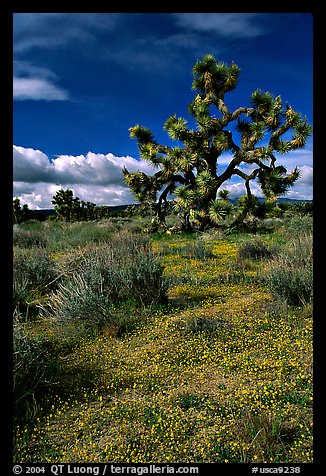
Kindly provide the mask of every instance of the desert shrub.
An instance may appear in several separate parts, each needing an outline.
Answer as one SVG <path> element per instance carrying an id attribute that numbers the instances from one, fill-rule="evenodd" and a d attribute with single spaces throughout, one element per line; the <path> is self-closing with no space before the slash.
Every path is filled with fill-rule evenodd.
<path id="1" fill-rule="evenodd" d="M 44 351 L 39 344 L 37 340 L 33 339 L 27 335 L 22 324 L 16 315 L 14 319 L 13 332 L 13 400 L 16 417 L 21 417 L 27 406 L 33 398 L 35 392 L 40 385 L 45 382 L 45 368 Z"/>
<path id="2" fill-rule="evenodd" d="M 247 443 L 247 448 L 242 457 L 243 462 L 252 461 L 253 455 L 259 455 L 262 460 L 265 454 L 270 455 L 276 454 L 278 458 L 285 458 L 287 447 L 294 442 L 299 432 L 299 426 L 290 421 L 289 417 L 279 412 L 271 410 L 262 409 L 258 412 L 253 413 L 246 409 L 239 415 L 238 424 L 241 429 L 241 439 Z"/>
<path id="3" fill-rule="evenodd" d="M 290 205 L 289 210 L 297 214 L 298 213 L 304 215 L 313 213 L 313 203 L 312 201 L 310 202 L 302 202 L 294 203 Z"/>
<path id="4" fill-rule="evenodd" d="M 268 288 L 276 297 L 284 299 L 290 305 L 299 305 L 306 304 L 312 301 L 313 295 L 313 258 L 312 235 L 305 234 L 299 237 L 294 240 L 268 264 L 266 271 L 266 283 Z"/>
<path id="5" fill-rule="evenodd" d="M 103 241 L 107 241 L 111 235 L 115 228 L 103 227 L 98 226 L 98 224 L 90 223 L 91 222 L 85 223 L 80 223 L 70 224 L 69 231 L 65 233 L 69 240 L 69 244 L 73 247 L 80 247 L 84 246 L 88 243 L 99 243 Z"/>
<path id="6" fill-rule="evenodd" d="M 184 394 L 179 396 L 177 400 L 177 403 L 179 407 L 183 410 L 188 410 L 194 408 L 202 408 L 203 406 L 203 401 L 205 400 L 202 396 L 190 393 L 186 393 Z"/>
<path id="7" fill-rule="evenodd" d="M 37 248 L 31 249 L 26 248 L 22 249 L 18 247 L 14 249 L 13 262 L 13 306 L 20 315 L 25 316 L 29 313 L 29 316 L 37 314 L 37 308 L 30 303 L 46 292 L 56 287 L 60 275 L 55 262 L 49 258 L 48 254 L 42 249 Z"/>
<path id="8" fill-rule="evenodd" d="M 50 285 L 49 284 L 57 278 L 57 268 L 56 264 L 44 250 L 24 250 L 17 248 L 14 251 L 13 267 L 14 271 L 14 279 L 20 280 L 27 280 L 31 288 L 38 286 L 39 287 Z"/>
<path id="9" fill-rule="evenodd" d="M 52 295 L 49 304 L 49 311 L 57 316 L 61 322 L 78 321 L 93 325 L 101 326 L 105 323 L 117 322 L 119 329 L 126 327 L 126 323 L 121 313 L 120 309 L 126 306 L 130 308 L 141 305 L 145 307 L 161 303 L 166 300 L 166 284 L 163 278 L 163 268 L 151 249 L 147 237 L 140 235 L 124 232 L 113 236 L 110 242 L 86 248 L 73 275 L 65 278 L 64 282 L 60 283 L 57 292 Z"/>
<path id="10" fill-rule="evenodd" d="M 65 329 L 65 338 L 71 334 L 75 335 L 81 327 L 88 331 L 92 331 L 98 329 L 102 329 L 107 334 L 109 329 L 111 335 L 119 336 L 126 332 L 131 331 L 136 327 L 141 320 L 141 314 L 133 313 L 127 302 L 120 306 L 114 305 L 109 294 L 103 293 L 103 287 L 96 290 L 89 285 L 83 276 L 75 275 L 65 284 L 60 284 L 58 290 L 52 297 L 48 305 L 48 309 L 43 309 L 55 315 L 58 321 Z M 73 324 L 72 328 L 66 327 L 69 323 Z"/>
<path id="11" fill-rule="evenodd" d="M 278 206 L 274 206 L 271 210 L 267 215 L 269 217 L 281 218 L 284 214 L 284 210 L 280 207 Z"/>
<path id="12" fill-rule="evenodd" d="M 17 280 L 17 279 L 13 281 L 13 308 L 21 320 L 28 317 L 29 306 L 29 302 L 33 301 L 33 297 L 31 291 L 27 288 L 29 288 L 27 279 Z"/>
<path id="13" fill-rule="evenodd" d="M 14 225 L 13 230 L 13 244 L 19 247 L 23 248 L 27 248 L 38 247 L 45 248 L 47 244 L 47 237 L 37 225 L 29 225 L 29 227 L 24 227 L 24 223 L 20 225 Z"/>
<path id="14" fill-rule="evenodd" d="M 22 322 L 19 315 L 14 311 L 13 326 L 13 364 L 12 368 L 14 417 L 17 423 L 29 421 L 42 414 L 51 404 L 52 400 L 43 398 L 53 391 L 58 392 L 61 387 L 62 357 L 71 352 L 85 341 L 86 331 L 79 332 L 78 328 L 74 333 L 61 332 L 57 327 L 50 329 L 48 322 L 43 331 L 39 331 L 35 326 Z"/>
<path id="15" fill-rule="evenodd" d="M 255 233 L 258 231 L 259 227 L 260 219 L 252 213 L 248 213 L 246 217 L 243 220 L 241 225 L 241 229 L 244 231 Z"/>
<path id="16" fill-rule="evenodd" d="M 103 293 L 107 293 L 113 302 L 120 301 L 133 300 L 137 303 L 146 305 L 158 303 L 164 301 L 166 289 L 162 274 L 164 270 L 151 249 L 148 238 L 145 236 L 123 232 L 114 236 L 109 244 L 90 248 L 84 255 L 83 273 L 86 281 L 92 289 L 96 290 L 101 289 Z"/>
<path id="17" fill-rule="evenodd" d="M 247 242 L 240 246 L 238 252 L 238 257 L 240 258 L 256 260 L 263 260 L 271 258 L 276 252 L 276 249 L 272 247 L 268 247 L 258 238 Z"/>
<path id="18" fill-rule="evenodd" d="M 248 273 L 245 269 L 241 270 L 242 269 L 237 269 L 238 267 L 236 262 L 235 265 L 234 270 L 228 270 L 227 272 L 220 274 L 217 278 L 217 282 L 223 284 L 251 284 L 260 282 L 261 278 L 255 274 Z"/>
<path id="19" fill-rule="evenodd" d="M 60 321 L 64 323 L 73 322 L 86 322 L 92 325 L 100 325 L 104 322 L 109 319 L 111 305 L 108 295 L 103 294 L 101 287 L 97 292 L 90 286 L 82 275 L 75 275 L 67 282 L 59 284 L 57 292 L 52 296 L 50 305 L 52 310 Z"/>
<path id="20" fill-rule="evenodd" d="M 270 233 L 278 229 L 282 226 L 283 222 L 282 218 L 276 217 L 272 217 L 268 217 L 260 220 L 258 228 L 258 232 L 261 233 Z"/>
<path id="21" fill-rule="evenodd" d="M 294 237 L 298 237 L 302 236 L 306 234 L 313 234 L 313 218 L 310 214 L 304 215 L 300 215 L 296 213 L 295 215 L 290 214 L 286 216 L 283 222 L 283 235 L 292 240 Z"/>
<path id="22" fill-rule="evenodd" d="M 182 243 L 178 244 L 177 241 L 173 247 L 173 251 L 177 254 L 179 254 L 181 258 L 198 259 L 204 261 L 214 256 L 211 241 L 217 238 L 212 234 L 207 233 L 198 237 L 195 234 L 186 236 L 188 242 L 186 244 Z M 161 256 L 169 255 L 171 252 L 170 241 L 165 242 L 164 239 L 168 239 L 168 235 L 162 234 L 155 234 L 155 241 L 160 241 L 159 252 Z"/>

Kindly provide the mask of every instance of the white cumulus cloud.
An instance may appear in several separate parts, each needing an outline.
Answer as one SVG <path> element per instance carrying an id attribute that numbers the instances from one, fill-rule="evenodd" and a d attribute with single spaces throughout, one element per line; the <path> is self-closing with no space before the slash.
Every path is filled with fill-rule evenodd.
<path id="1" fill-rule="evenodd" d="M 49 208 L 54 207 L 51 203 L 52 198 L 60 188 L 68 188 L 73 190 L 74 196 L 78 196 L 81 200 L 90 201 L 99 205 L 117 205 L 133 203 L 134 199 L 130 190 L 123 181 L 122 169 L 126 167 L 129 171 L 142 171 L 148 174 L 152 174 L 154 170 L 150 165 L 143 161 L 135 159 L 129 156 L 118 157 L 111 153 L 105 154 L 96 154 L 90 151 L 85 155 L 74 156 L 68 155 L 61 155 L 52 159 L 39 150 L 13 145 L 13 176 L 14 180 L 13 193 L 14 197 L 19 197 L 22 203 L 27 203 L 30 208 Z"/>
<path id="2" fill-rule="evenodd" d="M 312 186 L 313 184 L 313 167 L 305 165 L 299 167 L 300 171 L 300 176 L 298 180 L 298 183 L 302 185 L 308 185 Z"/>

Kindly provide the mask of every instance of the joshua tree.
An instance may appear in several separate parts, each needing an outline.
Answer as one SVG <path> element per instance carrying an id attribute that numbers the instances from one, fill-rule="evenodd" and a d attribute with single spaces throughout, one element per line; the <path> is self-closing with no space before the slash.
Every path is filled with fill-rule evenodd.
<path id="1" fill-rule="evenodd" d="M 69 189 L 63 190 L 65 189 L 61 189 L 56 192 L 56 195 L 52 197 L 52 202 L 55 206 L 53 207 L 57 214 L 59 220 L 71 221 L 73 219 L 76 200 L 73 197 L 73 191 Z"/>
<path id="2" fill-rule="evenodd" d="M 22 211 L 20 203 L 20 200 L 17 196 L 14 200 L 13 198 L 13 221 L 15 224 L 20 223 L 21 219 Z"/>
<path id="3" fill-rule="evenodd" d="M 284 166 L 276 166 L 276 154 L 285 154 L 292 150 L 303 148 L 311 132 L 311 128 L 306 119 L 292 109 L 288 104 L 284 107 L 280 96 L 274 97 L 268 92 L 257 90 L 251 94 L 251 105 L 230 111 L 225 101 L 225 95 L 237 87 L 240 70 L 234 62 L 230 65 L 217 61 L 214 56 L 208 54 L 194 64 L 192 89 L 196 92 L 196 96 L 189 106 L 189 111 L 196 121 L 196 130 L 188 128 L 187 119 L 174 115 L 168 118 L 163 127 L 171 138 L 185 145 L 172 147 L 158 144 L 149 129 L 138 124 L 129 129 L 131 138 L 136 138 L 141 157 L 159 170 L 151 176 L 141 172 L 130 172 L 124 168 L 124 179 L 142 206 L 153 210 L 157 224 L 164 224 L 168 206 L 168 199 L 172 197 L 176 209 L 183 214 L 185 227 L 189 229 L 194 219 L 202 227 L 211 226 L 228 213 L 230 207 L 222 208 L 227 200 L 216 200 L 219 189 L 235 174 L 243 179 L 248 199 L 248 211 L 252 200 L 250 185 L 251 180 L 257 179 L 266 197 L 273 200 L 292 186 L 299 176 L 299 171 L 297 167 L 289 174 Z M 219 157 L 225 151 L 232 152 L 232 158 L 223 172 L 218 175 L 217 168 Z M 245 172 L 243 165 L 251 165 L 251 172 Z M 283 139 L 284 135 L 288 136 L 291 131 L 293 137 L 289 140 Z M 237 130 L 238 142 L 234 135 Z"/>
<path id="4" fill-rule="evenodd" d="M 96 204 L 88 201 L 86 202 L 78 198 L 80 197 L 73 197 L 73 191 L 69 189 L 61 189 L 56 192 L 56 195 L 52 197 L 52 202 L 55 206 L 54 208 L 57 214 L 57 220 L 74 221 L 80 221 L 85 220 L 85 221 L 93 219 L 96 217 Z"/>
<path id="5" fill-rule="evenodd" d="M 13 222 L 14 224 L 18 224 L 23 222 L 34 217 L 33 211 L 29 209 L 28 204 L 24 204 L 21 208 L 20 200 L 17 196 L 13 201 Z"/>

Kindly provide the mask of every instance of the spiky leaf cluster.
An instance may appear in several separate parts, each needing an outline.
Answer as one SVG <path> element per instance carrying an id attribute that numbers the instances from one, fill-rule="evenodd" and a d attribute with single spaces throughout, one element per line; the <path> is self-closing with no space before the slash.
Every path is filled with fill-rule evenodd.
<path id="1" fill-rule="evenodd" d="M 216 199 L 217 200 L 212 200 L 210 203 L 208 212 L 210 220 L 215 224 L 219 224 L 222 221 L 232 212 L 234 208 L 232 204 L 224 200 L 220 200 Z"/>
<path id="2" fill-rule="evenodd" d="M 297 167 L 289 174 L 284 166 L 280 165 L 273 168 L 269 168 L 260 170 L 257 177 L 258 181 L 265 196 L 269 200 L 275 201 L 278 196 L 286 194 L 288 190 L 300 176 L 300 172 Z"/>
<path id="3" fill-rule="evenodd" d="M 194 77 L 192 85 L 192 89 L 197 91 L 209 101 L 213 102 L 220 98 L 223 98 L 225 93 L 231 91 L 237 86 L 240 69 L 236 64 L 228 65 L 223 62 L 217 62 L 214 56 L 210 54 L 206 54 L 202 60 L 196 62 L 193 69 Z"/>

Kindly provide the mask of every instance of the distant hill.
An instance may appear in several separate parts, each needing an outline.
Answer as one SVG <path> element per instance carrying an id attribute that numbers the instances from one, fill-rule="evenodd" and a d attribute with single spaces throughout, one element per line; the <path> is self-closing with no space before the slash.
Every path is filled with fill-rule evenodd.
<path id="1" fill-rule="evenodd" d="M 286 202 L 291 203 L 310 203 L 314 200 L 301 200 L 285 198 L 285 197 L 277 200 L 277 202 L 282 203 Z"/>
<path id="2" fill-rule="evenodd" d="M 312 200 L 304 200 L 292 199 L 284 197 L 277 199 L 277 203 L 290 203 L 294 204 L 305 203 L 307 202 L 311 204 Z M 261 197 L 257 197 L 258 201 L 260 202 L 264 202 L 265 200 L 265 198 Z M 233 203 L 237 203 L 239 196 L 238 198 L 232 199 L 229 200 Z"/>
<path id="3" fill-rule="evenodd" d="M 55 215 L 56 213 L 54 209 L 40 209 L 36 210 L 32 210 L 35 215 L 41 215 L 46 217 L 47 218 L 48 216 Z"/>

